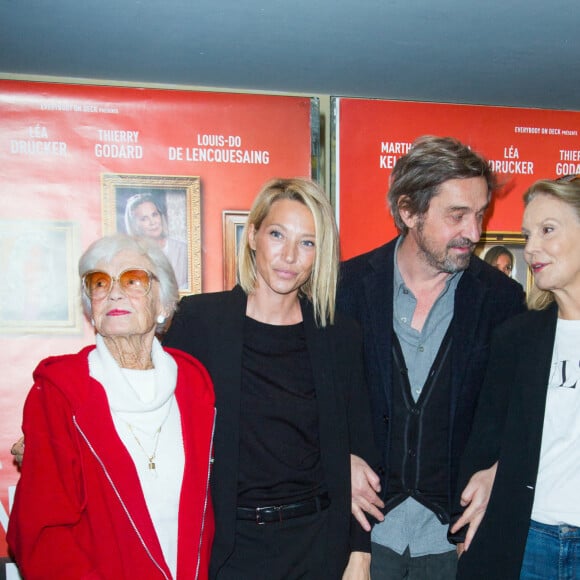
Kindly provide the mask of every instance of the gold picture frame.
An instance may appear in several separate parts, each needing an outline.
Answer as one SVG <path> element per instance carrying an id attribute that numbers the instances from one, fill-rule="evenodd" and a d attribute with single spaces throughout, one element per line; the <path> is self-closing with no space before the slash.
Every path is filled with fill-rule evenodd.
<path id="1" fill-rule="evenodd" d="M 0 291 L 0 333 L 76 334 L 82 332 L 82 316 L 80 304 L 80 285 L 77 271 L 79 240 L 79 223 L 66 221 L 3 220 L 0 223 L 0 267 L 4 275 L 4 282 Z"/>
<path id="2" fill-rule="evenodd" d="M 530 270 L 525 261 L 524 256 L 525 240 L 522 234 L 518 232 L 494 231 L 488 231 L 482 233 L 480 240 L 476 246 L 475 253 L 478 257 L 485 259 L 485 253 L 495 246 L 502 246 L 508 249 L 512 254 L 514 258 L 512 273 L 511 277 L 520 283 L 524 289 L 526 293 L 530 292 L 533 282 L 533 278 Z"/>
<path id="3" fill-rule="evenodd" d="M 125 224 L 125 208 L 128 199 L 137 194 L 153 196 L 154 203 L 163 215 L 166 240 L 165 252 L 174 266 L 179 287 L 180 295 L 201 293 L 202 286 L 200 176 L 155 175 L 141 174 L 103 174 L 101 177 L 103 234 L 112 234 L 118 232 L 127 232 Z M 184 255 L 186 259 L 186 268 L 184 264 Z"/>
<path id="4" fill-rule="evenodd" d="M 242 232 L 248 217 L 250 211 L 241 211 L 223 210 L 223 244 L 224 266 L 224 290 L 230 290 L 237 282 L 237 255 Z"/>

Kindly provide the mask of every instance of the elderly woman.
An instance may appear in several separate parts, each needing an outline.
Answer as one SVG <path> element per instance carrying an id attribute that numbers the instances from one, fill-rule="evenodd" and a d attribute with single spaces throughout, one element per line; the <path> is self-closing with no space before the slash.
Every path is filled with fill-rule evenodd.
<path id="1" fill-rule="evenodd" d="M 96 346 L 86 347 L 77 354 L 52 357 L 41 362 L 34 373 L 34 384 L 25 403 L 23 427 L 26 438 L 26 450 L 7 534 L 8 544 L 25 579 L 38 578 L 161 578 L 206 578 L 214 527 L 212 506 L 208 493 L 214 419 L 214 396 L 210 378 L 200 363 L 187 354 L 161 347 L 155 336 L 173 314 L 178 296 L 176 281 L 170 264 L 160 248 L 145 240 L 118 235 L 97 240 L 82 256 L 79 263 L 85 313 L 96 329 Z"/>
<path id="2" fill-rule="evenodd" d="M 191 296 L 182 299 L 179 310 L 164 343 L 194 354 L 206 365 L 214 381 L 218 411 L 215 440 L 215 461 L 212 488 L 216 517 L 216 533 L 209 576 L 221 580 L 257 580 L 323 579 L 368 578 L 370 538 L 350 515 L 351 500 L 349 454 L 354 453 L 370 461 L 373 448 L 369 405 L 363 379 L 360 335 L 353 322 L 335 315 L 335 294 L 338 266 L 338 239 L 332 209 L 323 191 L 311 181 L 300 179 L 279 179 L 267 183 L 253 203 L 242 238 L 239 256 L 239 285 L 229 292 Z"/>
<path id="3" fill-rule="evenodd" d="M 170 261 L 176 276 L 179 289 L 183 290 L 188 288 L 188 253 L 187 244 L 180 240 L 168 236 L 167 209 L 160 204 L 159 198 L 151 194 L 136 194 L 129 198 L 125 207 L 125 224 L 126 230 L 129 235 L 145 237 L 149 238 L 159 245 Z"/>
<path id="4" fill-rule="evenodd" d="M 497 470 L 485 515 L 466 512 L 451 531 L 456 532 L 464 523 L 469 523 L 471 535 L 477 529 L 470 546 L 459 560 L 458 579 L 480 579 L 525 580 L 540 579 L 561 580 L 580 577 L 580 371 L 580 182 L 557 182 L 545 180 L 535 183 L 524 195 L 525 208 L 522 230 L 526 240 L 525 258 L 533 273 L 535 286 L 529 298 L 530 311 L 509 321 L 499 328 L 492 344 L 488 370 L 470 440 L 465 452 L 459 490 L 476 471 L 496 465 Z M 462 496 L 463 503 L 467 504 L 475 488 L 472 481 Z"/>

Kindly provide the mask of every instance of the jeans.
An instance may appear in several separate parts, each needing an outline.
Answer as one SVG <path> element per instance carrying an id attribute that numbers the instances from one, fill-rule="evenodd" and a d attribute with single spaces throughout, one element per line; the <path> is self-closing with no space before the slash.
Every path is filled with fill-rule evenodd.
<path id="1" fill-rule="evenodd" d="M 548 525 L 531 520 L 521 571 L 520 580 L 580 580 L 580 528 L 564 525 Z"/>

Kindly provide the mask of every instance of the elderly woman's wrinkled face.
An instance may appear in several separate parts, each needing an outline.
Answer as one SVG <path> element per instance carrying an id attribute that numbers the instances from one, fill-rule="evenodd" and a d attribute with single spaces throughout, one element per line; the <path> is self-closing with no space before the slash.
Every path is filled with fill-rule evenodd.
<path id="1" fill-rule="evenodd" d="M 151 202 L 146 201 L 137 206 L 133 211 L 133 217 L 138 229 L 140 235 L 157 239 L 163 236 L 163 227 L 162 216 L 156 206 Z"/>
<path id="2" fill-rule="evenodd" d="M 106 296 L 91 297 L 92 315 L 96 331 L 104 337 L 114 337 L 155 334 L 156 320 L 160 314 L 165 315 L 161 303 L 159 292 L 159 282 L 152 278 L 149 292 L 143 293 L 125 292 L 118 280 L 114 282 L 110 291 Z M 141 269 L 152 271 L 152 265 L 147 257 L 136 252 L 128 250 L 120 251 L 110 262 L 101 261 L 97 264 L 96 269 L 105 272 L 115 278 L 128 269 Z"/>

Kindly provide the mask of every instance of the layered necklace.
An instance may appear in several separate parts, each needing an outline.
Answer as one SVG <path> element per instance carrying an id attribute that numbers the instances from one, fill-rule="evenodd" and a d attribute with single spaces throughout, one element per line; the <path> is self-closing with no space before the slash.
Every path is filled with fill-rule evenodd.
<path id="1" fill-rule="evenodd" d="M 126 419 L 122 418 L 132 436 L 140 449 L 146 458 L 148 463 L 148 468 L 151 472 L 156 470 L 156 458 L 161 432 L 169 417 L 173 401 L 173 396 L 169 403 L 167 411 L 164 418 L 159 426 L 153 434 L 154 443 L 152 452 L 150 453 L 147 451 L 141 441 L 136 434 L 134 426 L 129 423 Z"/>
<path id="2" fill-rule="evenodd" d="M 127 422 L 127 426 L 139 447 L 147 458 L 148 462 L 148 466 L 149 470 L 155 470 L 156 468 L 155 459 L 159 441 L 160 433 L 163 425 L 160 425 L 155 432 L 155 442 L 152 454 L 150 455 L 145 449 L 139 439 L 135 433 L 132 425 Z"/>

